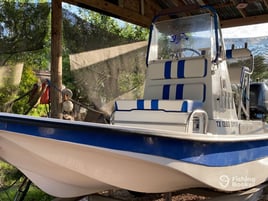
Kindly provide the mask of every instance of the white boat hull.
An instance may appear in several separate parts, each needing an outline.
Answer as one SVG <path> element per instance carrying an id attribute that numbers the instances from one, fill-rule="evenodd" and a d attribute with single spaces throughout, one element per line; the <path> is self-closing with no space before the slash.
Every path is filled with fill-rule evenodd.
<path id="1" fill-rule="evenodd" d="M 0 152 L 1 158 L 20 169 L 29 179 L 47 193 L 57 197 L 75 197 L 95 193 L 105 190 L 121 188 L 140 192 L 153 193 L 168 192 L 197 187 L 211 188 L 223 191 L 235 191 L 250 188 L 260 184 L 267 180 L 268 174 L 265 174 L 268 164 L 268 157 L 264 157 L 258 160 L 248 162 L 234 165 L 218 167 L 211 167 L 203 165 L 190 163 L 154 155 L 105 148 L 40 137 L 5 131 L 0 130 Z M 202 160 L 202 154 L 199 159 Z"/>
<path id="2" fill-rule="evenodd" d="M 8 135 L 1 133 L 1 157 L 18 168 L 39 187 L 46 192 L 57 197 L 74 197 L 98 192 L 104 190 L 119 188 L 131 189 L 137 191 L 154 193 L 159 192 L 168 192 L 183 188 L 199 186 L 202 184 L 170 167 L 144 160 L 151 157 L 142 155 L 138 157 L 145 159 L 134 158 L 134 154 L 124 152 L 118 152 L 111 150 L 101 149 L 94 147 L 84 146 L 67 142 L 61 142 L 53 140 L 41 139 L 34 137 L 9 133 Z"/>

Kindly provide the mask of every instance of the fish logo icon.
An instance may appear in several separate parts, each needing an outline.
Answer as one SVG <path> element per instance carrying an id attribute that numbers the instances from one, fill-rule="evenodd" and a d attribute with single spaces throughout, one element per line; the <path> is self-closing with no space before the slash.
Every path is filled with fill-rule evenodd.
<path id="1" fill-rule="evenodd" d="M 219 183 L 222 188 L 227 188 L 230 182 L 230 178 L 226 175 L 221 175 L 219 178 Z"/>

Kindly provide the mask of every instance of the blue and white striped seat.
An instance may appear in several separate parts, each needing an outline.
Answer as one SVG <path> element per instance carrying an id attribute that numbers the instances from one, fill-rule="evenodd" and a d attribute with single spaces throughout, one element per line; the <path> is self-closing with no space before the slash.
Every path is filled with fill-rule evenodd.
<path id="1" fill-rule="evenodd" d="M 186 132 L 190 114 L 197 109 L 202 109 L 204 103 L 206 99 L 206 87 L 207 65 L 207 60 L 202 57 L 192 59 L 190 60 L 166 61 L 160 61 L 150 64 L 148 68 L 145 87 L 144 98 L 136 100 L 117 100 L 115 103 L 115 110 L 110 121 L 114 124 L 149 128 L 156 129 L 154 128 L 169 130 Z"/>
<path id="2" fill-rule="evenodd" d="M 202 108 L 203 104 L 203 101 L 183 100 L 148 100 L 140 99 L 138 100 L 117 100 L 115 106 L 115 110 L 112 116 L 111 121 L 112 124 L 128 126 L 140 127 L 156 129 L 161 129 L 170 130 L 178 132 L 186 132 L 187 123 L 190 114 L 196 109 Z"/>
<path id="3" fill-rule="evenodd" d="M 167 100 L 180 100 L 187 99 L 191 100 L 202 101 L 204 102 L 206 98 L 206 85 L 201 83 L 202 84 L 167 84 L 161 85 L 163 84 L 157 85 L 152 85 L 147 87 L 147 90 L 150 90 L 150 93 L 146 94 L 145 94 L 144 98 L 147 99 L 153 99 L 155 98 Z"/>
<path id="4" fill-rule="evenodd" d="M 120 100 L 116 101 L 115 106 L 115 111 L 122 111 L 143 110 L 159 110 L 167 112 L 191 112 L 196 109 L 201 108 L 202 108 L 203 103 L 202 101 L 184 100 L 159 100 L 155 99 L 151 100 L 137 99 L 139 100 Z"/>
<path id="5" fill-rule="evenodd" d="M 229 59 L 240 59 L 242 58 L 247 59 L 252 56 L 251 51 L 247 48 L 240 48 L 238 49 L 232 49 L 226 50 L 226 58 Z"/>
<path id="6" fill-rule="evenodd" d="M 205 79 L 207 75 L 207 60 L 202 57 L 189 60 L 167 61 L 161 61 L 154 63 L 150 64 L 148 68 L 145 88 L 144 95 L 144 99 L 154 99 L 177 100 L 181 100 L 186 99 L 200 101 L 205 101 L 206 97 L 206 88 Z"/>
<path id="7" fill-rule="evenodd" d="M 165 61 L 163 63 L 162 61 L 150 64 L 148 68 L 147 76 L 147 80 L 168 79 L 173 79 L 194 78 L 202 78 L 206 76 L 207 74 L 207 60 L 203 58 L 197 58 L 199 59 L 187 60 L 169 61 Z"/>

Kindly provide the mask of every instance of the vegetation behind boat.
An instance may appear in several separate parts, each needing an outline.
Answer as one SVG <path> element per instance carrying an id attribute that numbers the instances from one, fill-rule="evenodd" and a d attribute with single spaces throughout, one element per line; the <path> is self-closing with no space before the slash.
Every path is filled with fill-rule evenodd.
<path id="1" fill-rule="evenodd" d="M 13 167 L 13 166 L 2 161 L 0 161 L 0 200 L 10 201 L 13 200 L 18 192 L 17 191 L 23 181 L 23 174 L 17 169 Z M 40 201 L 50 201 L 54 198 L 52 196 L 48 195 L 42 191 L 37 187 L 34 185 L 32 185 L 29 190 L 24 200 L 27 201 L 37 200 Z"/>
<path id="2" fill-rule="evenodd" d="M 113 18 L 96 13 L 85 9 L 79 8 L 80 15 L 68 11 L 69 7 L 68 6 L 63 10 L 64 16 L 63 27 L 64 37 L 63 60 L 63 84 L 72 90 L 74 95 L 73 98 L 83 104 L 90 106 L 93 101 L 86 97 L 84 93 L 81 93 L 81 89 L 70 70 L 69 54 L 101 48 L 138 41 L 145 40 L 148 34 L 148 30 L 137 26 L 125 23 L 120 24 Z M 1 55 L 0 60 L 1 64 L 12 64 L 20 61 L 24 62 L 24 68 L 22 81 L 18 92 L 6 79 L 6 86 L 0 89 L 1 90 L 0 101 L 1 105 L 23 95 L 32 88 L 32 86 L 36 83 L 38 78 L 34 75 L 35 71 L 44 70 L 49 70 L 50 48 L 50 33 L 48 29 L 43 40 L 44 45 L 43 48 L 38 50 L 18 53 L 12 52 L 7 54 Z M 3 2 L 3 7 L 1 8 L 7 16 L 3 16 L 3 19 L 16 19 L 18 26 L 23 23 L 23 18 L 15 13 L 18 12 L 25 12 L 23 6 L 19 7 L 15 7 L 12 3 Z M 27 111 L 29 107 L 27 104 L 28 99 L 26 98 L 17 102 L 13 106 L 13 113 L 23 114 Z M 47 113 L 43 107 L 37 107 L 30 115 L 42 116 Z M 29 16 L 33 13 L 31 9 L 27 13 L 23 15 Z M 50 16 L 45 17 L 49 26 Z M 9 29 L 14 30 L 11 25 Z M 91 33 L 86 35 L 87 39 L 84 33 Z M 4 111 L 1 107 L 0 111 Z M 123 89 L 125 86 L 120 87 Z M 124 85 L 125 82 L 121 83 Z"/>

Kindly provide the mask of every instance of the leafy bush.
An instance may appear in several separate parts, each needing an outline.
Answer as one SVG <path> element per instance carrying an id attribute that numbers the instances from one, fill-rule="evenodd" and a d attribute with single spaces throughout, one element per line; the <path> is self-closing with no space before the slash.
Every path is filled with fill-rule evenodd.
<path id="1" fill-rule="evenodd" d="M 0 161 L 0 201 L 5 200 L 3 201 L 11 200 L 9 201 L 14 200 L 15 197 L 19 187 L 24 178 L 22 173 L 17 169 L 11 165 L 2 161 Z M 25 201 L 51 201 L 53 197 L 49 195 L 46 194 L 33 184 L 32 183 L 28 191 L 24 200 Z"/>

